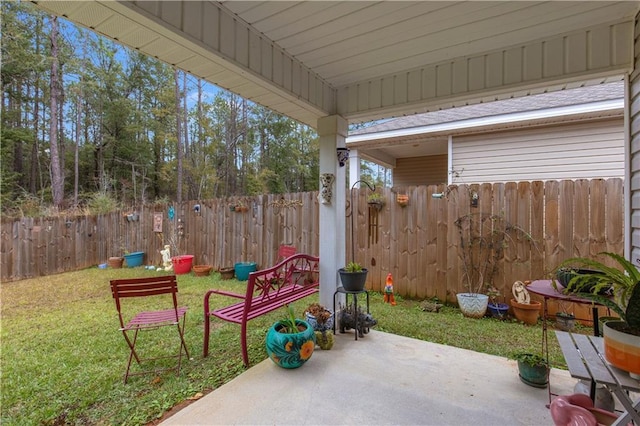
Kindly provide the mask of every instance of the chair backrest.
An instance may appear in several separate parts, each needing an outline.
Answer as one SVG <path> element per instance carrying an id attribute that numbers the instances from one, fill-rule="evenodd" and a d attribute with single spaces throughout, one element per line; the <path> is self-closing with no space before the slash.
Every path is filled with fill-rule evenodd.
<path id="1" fill-rule="evenodd" d="M 112 280 L 110 282 L 112 293 L 120 319 L 122 325 L 123 321 L 122 316 L 120 299 L 125 298 L 147 297 L 165 294 L 171 294 L 173 302 L 173 307 L 176 311 L 176 318 L 177 316 L 178 304 L 176 295 L 178 291 L 176 276 L 174 275 L 139 278 L 120 279 Z"/>
<path id="2" fill-rule="evenodd" d="M 297 250 L 295 246 L 287 245 L 280 245 L 279 249 L 278 250 L 278 262 L 283 260 L 295 254 L 296 254 Z"/>

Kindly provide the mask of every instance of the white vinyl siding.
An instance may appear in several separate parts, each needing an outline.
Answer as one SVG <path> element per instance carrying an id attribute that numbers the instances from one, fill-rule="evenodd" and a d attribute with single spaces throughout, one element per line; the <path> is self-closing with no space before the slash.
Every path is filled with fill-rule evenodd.
<path id="1" fill-rule="evenodd" d="M 489 133 L 465 137 L 453 137 L 452 169 L 453 183 L 469 183 L 502 182 L 528 180 L 552 180 L 624 177 L 624 131 L 623 119 L 555 126 L 535 129 Z"/>
<path id="2" fill-rule="evenodd" d="M 626 202 L 630 202 L 631 216 L 631 232 L 626 235 L 631 238 L 631 259 L 635 264 L 640 258 L 640 162 L 638 158 L 640 155 L 640 12 L 635 19 L 634 43 L 635 47 L 634 63 L 634 67 L 629 79 L 629 93 L 628 97 L 629 115 L 629 132 L 630 152 L 627 159 L 630 169 L 630 196 L 626 196 Z"/>

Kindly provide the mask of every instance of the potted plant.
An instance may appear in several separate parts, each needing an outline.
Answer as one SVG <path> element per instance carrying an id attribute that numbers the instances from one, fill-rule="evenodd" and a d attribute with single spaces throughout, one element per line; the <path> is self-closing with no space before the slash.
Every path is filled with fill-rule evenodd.
<path id="1" fill-rule="evenodd" d="M 140 251 L 136 252 L 126 252 L 123 256 L 126 263 L 127 267 L 135 267 L 142 266 L 144 257 L 144 252 Z"/>
<path id="2" fill-rule="evenodd" d="M 512 291 L 513 297 L 510 302 L 516 319 L 528 325 L 535 325 L 537 322 L 539 317 L 542 304 L 538 301 L 534 301 L 530 300 L 530 296 L 526 288 L 526 284 L 530 282 L 515 281 L 512 287 Z"/>
<path id="3" fill-rule="evenodd" d="M 383 195 L 379 193 L 375 192 L 374 192 L 367 197 L 367 202 L 370 207 L 374 208 L 379 211 L 380 210 L 384 207 L 385 203 L 385 199 Z"/>
<path id="4" fill-rule="evenodd" d="M 212 269 L 213 269 L 212 265 L 194 265 L 192 268 L 194 272 L 195 276 L 200 277 L 209 276 Z"/>
<path id="5" fill-rule="evenodd" d="M 548 383 L 549 365 L 546 359 L 539 355 L 525 352 L 521 352 L 515 354 L 512 358 L 516 360 L 518 365 L 519 377 L 522 382 L 533 387 L 546 388 Z"/>
<path id="6" fill-rule="evenodd" d="M 572 313 L 568 313 L 562 304 L 561 302 L 560 304 L 562 311 L 557 312 L 555 316 L 556 318 L 556 328 L 557 328 L 563 331 L 572 331 L 575 326 L 575 315 Z"/>
<path id="7" fill-rule="evenodd" d="M 569 282 L 565 291 L 575 293 L 579 296 L 592 300 L 609 308 L 618 315 L 621 319 L 606 321 L 603 326 L 605 357 L 608 362 L 616 367 L 629 372 L 632 377 L 640 380 L 640 284 L 640 272 L 630 261 L 615 253 L 606 252 L 601 254 L 608 256 L 618 263 L 618 267 L 610 267 L 601 262 L 591 259 L 578 257 L 569 259 L 562 263 L 561 268 L 570 265 L 577 265 L 581 268 L 588 268 L 596 271 L 576 273 Z M 614 296 L 609 297 L 602 293 L 603 289 L 611 287 Z"/>
<path id="8" fill-rule="evenodd" d="M 334 315 L 332 311 L 317 303 L 311 303 L 305 311 L 306 321 L 311 325 L 314 330 L 317 344 L 321 349 L 326 350 L 331 349 L 334 343 L 333 333 L 327 333 L 327 331 L 332 330 L 334 323 Z"/>
<path id="9" fill-rule="evenodd" d="M 309 323 L 303 320 L 295 318 L 293 309 L 290 305 L 286 305 L 287 311 L 287 315 L 285 319 L 276 322 L 269 330 L 266 337 L 266 349 L 269 357 L 274 363 L 283 368 L 291 369 L 300 367 L 310 358 L 315 348 L 316 343 L 314 330 Z"/>
<path id="10" fill-rule="evenodd" d="M 524 239 L 535 245 L 530 235 L 520 227 L 507 222 L 503 216 L 482 212 L 474 212 L 459 217 L 454 223 L 458 230 L 460 241 L 458 248 L 458 254 L 461 260 L 463 284 L 467 291 L 457 294 L 458 303 L 463 315 L 475 318 L 480 318 L 484 315 L 488 306 L 488 296 L 481 293 L 486 283 L 491 283 L 501 261 L 504 257 L 504 250 L 516 236 Z"/>
<path id="11" fill-rule="evenodd" d="M 124 261 L 124 257 L 109 257 L 108 262 L 108 266 L 112 268 L 122 268 L 123 263 Z"/>
<path id="12" fill-rule="evenodd" d="M 346 267 L 339 269 L 340 278 L 343 288 L 347 291 L 354 292 L 363 291 L 365 286 L 368 270 L 356 262 L 351 261 Z"/>
<path id="13" fill-rule="evenodd" d="M 497 300 L 501 293 L 494 287 L 490 285 L 487 291 L 487 295 L 490 300 L 488 303 L 488 307 L 489 311 L 494 318 L 505 319 L 509 309 L 509 305 L 505 303 L 501 303 Z"/>
<path id="14" fill-rule="evenodd" d="M 234 277 L 235 269 L 234 267 L 222 267 L 224 268 L 219 268 L 218 272 L 220 273 L 221 277 L 221 279 L 226 280 L 232 279 Z"/>

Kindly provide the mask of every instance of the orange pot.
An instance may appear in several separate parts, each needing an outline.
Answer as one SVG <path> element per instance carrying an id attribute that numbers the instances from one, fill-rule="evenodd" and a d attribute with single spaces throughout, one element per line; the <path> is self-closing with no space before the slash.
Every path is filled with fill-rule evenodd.
<path id="1" fill-rule="evenodd" d="M 603 331 L 605 355 L 607 362 L 622 370 L 629 372 L 633 378 L 640 379 L 640 337 L 619 331 L 614 328 L 616 323 L 620 323 L 623 321 L 616 321 L 612 320 L 604 323 Z"/>
<path id="2" fill-rule="evenodd" d="M 524 304 L 518 303 L 515 299 L 511 299 L 511 305 L 516 319 L 526 324 L 531 325 L 536 324 L 540 314 L 541 302 L 532 301 L 528 304 Z"/>

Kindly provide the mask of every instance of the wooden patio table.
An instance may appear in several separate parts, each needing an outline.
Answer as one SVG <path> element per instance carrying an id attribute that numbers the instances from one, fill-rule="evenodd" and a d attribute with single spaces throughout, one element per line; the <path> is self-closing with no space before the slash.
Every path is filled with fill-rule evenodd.
<path id="1" fill-rule="evenodd" d="M 640 397 L 634 402 L 629 395 L 629 391 L 640 392 L 640 381 L 630 377 L 628 373 L 614 367 L 607 363 L 604 358 L 604 339 L 596 336 L 590 336 L 560 331 L 556 331 L 556 336 L 572 377 L 583 379 L 602 384 L 610 391 L 615 394 L 625 410 L 619 418 L 615 421 L 614 425 L 623 425 L 633 420 L 636 425 L 640 425 Z"/>

